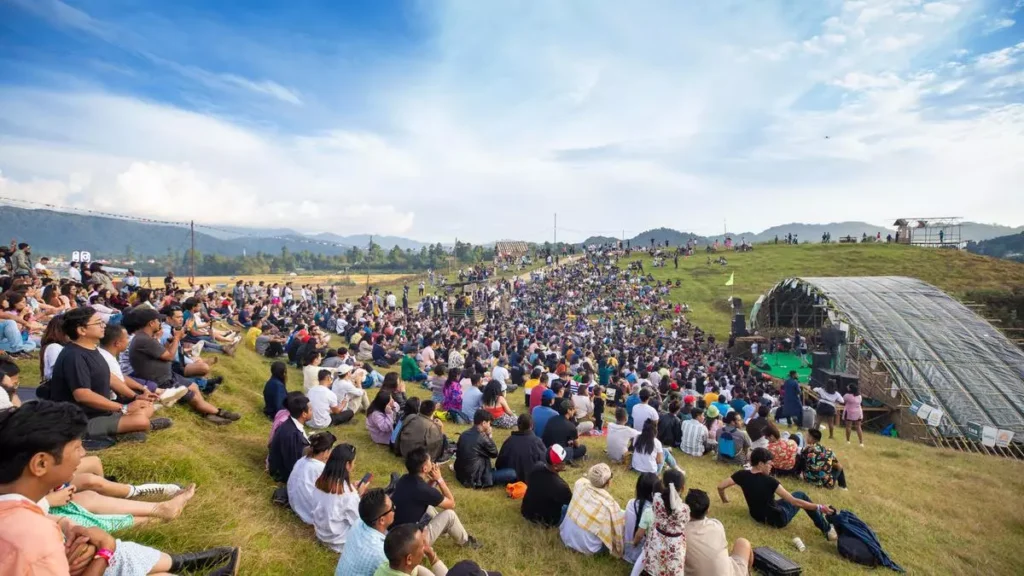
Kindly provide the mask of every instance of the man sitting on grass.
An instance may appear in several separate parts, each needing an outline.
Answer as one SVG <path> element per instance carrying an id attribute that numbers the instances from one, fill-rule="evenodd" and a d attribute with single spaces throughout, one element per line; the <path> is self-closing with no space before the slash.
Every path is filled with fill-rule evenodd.
<path id="1" fill-rule="evenodd" d="M 515 470 L 511 468 L 494 470 L 490 459 L 498 457 L 498 451 L 493 440 L 491 424 L 493 416 L 485 410 L 480 409 L 475 412 L 473 420 L 474 426 L 460 435 L 456 445 L 455 472 L 457 480 L 465 486 L 471 488 L 486 488 L 496 485 L 503 486 L 516 480 Z"/>
<path id="2" fill-rule="evenodd" d="M 378 567 L 387 560 L 384 550 L 385 537 L 394 522 L 396 508 L 384 489 L 375 488 L 369 490 L 361 497 L 358 508 L 360 520 L 352 527 L 336 567 L 335 576 L 372 576 Z"/>
<path id="3" fill-rule="evenodd" d="M 84 307 L 69 311 L 64 315 L 63 328 L 70 340 L 57 357 L 49 384 L 49 399 L 58 402 L 71 402 L 80 406 L 89 420 L 86 432 L 89 437 L 104 437 L 170 427 L 170 420 L 164 418 L 151 422 L 153 411 L 152 402 L 140 398 L 124 404 L 111 400 L 111 377 L 108 365 L 98 350 L 99 344 L 105 333 L 105 323 L 91 307 Z"/>
<path id="4" fill-rule="evenodd" d="M 310 445 L 304 426 L 312 417 L 312 409 L 307 397 L 299 393 L 290 394 L 284 403 L 290 417 L 281 424 L 274 433 L 269 446 L 268 469 L 271 475 L 276 481 L 286 483 L 296 462 L 303 457 L 305 449 Z"/>
<path id="5" fill-rule="evenodd" d="M 543 463 L 547 450 L 542 440 L 533 433 L 533 421 L 531 415 L 523 413 L 518 416 L 517 426 L 518 430 L 511 433 L 502 445 L 495 463 L 496 467 L 500 469 L 511 469 L 515 471 L 517 480 L 528 484 L 528 476 L 537 463 Z"/>
<path id="6" fill-rule="evenodd" d="M 814 504 L 804 492 L 789 493 L 771 473 L 772 465 L 772 455 L 766 448 L 757 448 L 752 451 L 750 461 L 751 470 L 739 470 L 721 482 L 717 487 L 721 500 L 725 504 L 730 503 L 725 491 L 732 486 L 740 486 L 744 494 L 750 515 L 755 521 L 778 528 L 783 528 L 789 524 L 802 508 L 828 540 L 833 541 L 837 540 L 837 534 L 826 518 L 831 509 L 825 504 Z M 777 494 L 781 499 L 775 500 Z"/>
<path id="7" fill-rule="evenodd" d="M 166 317 L 154 310 L 138 308 L 129 313 L 131 325 L 138 327 L 129 346 L 129 358 L 134 378 L 145 383 L 150 381 L 155 388 L 171 389 L 184 385 L 190 392 L 180 399 L 212 424 L 225 425 L 240 419 L 240 415 L 217 407 L 205 400 L 197 384 L 172 371 L 172 364 L 183 334 L 181 327 L 175 329 L 165 345 L 160 344 L 158 337 L 163 333 L 162 322 Z"/>
<path id="8" fill-rule="evenodd" d="M 548 527 L 558 526 L 564 517 L 573 494 L 567 483 L 559 475 L 564 469 L 567 456 L 566 451 L 560 445 L 553 445 L 547 452 L 545 461 L 537 462 L 527 477 L 528 487 L 521 506 L 521 513 L 527 520 Z"/>
<path id="9" fill-rule="evenodd" d="M 686 496 L 685 501 L 690 510 L 690 520 L 685 527 L 686 541 L 685 574 L 689 576 L 746 576 L 753 565 L 753 552 L 750 542 L 742 537 L 736 540 L 730 553 L 724 527 L 720 521 L 706 516 L 710 506 L 710 499 L 707 493 L 698 489 L 690 489 Z"/>
<path id="10" fill-rule="evenodd" d="M 387 561 L 381 564 L 374 573 L 374 576 L 402 576 L 406 575 L 419 576 L 442 576 L 448 573 L 448 569 L 432 549 L 427 531 L 421 530 L 419 526 L 410 524 L 396 526 L 384 539 L 384 551 Z M 420 565 L 425 557 L 432 566 L 429 570 Z"/>
<path id="11" fill-rule="evenodd" d="M 439 466 L 431 460 L 425 449 L 419 448 L 409 453 L 405 458 L 405 464 L 408 472 L 397 481 L 392 497 L 396 509 L 395 524 L 416 524 L 424 527 L 428 537 L 427 543 L 431 545 L 443 534 L 448 534 L 457 545 L 477 548 L 481 545 L 467 533 L 455 511 L 455 500 L 443 477 Z M 443 511 L 437 512 L 435 506 Z"/>
<path id="12" fill-rule="evenodd" d="M 347 408 L 347 402 L 341 403 L 335 393 L 331 388 L 334 377 L 333 371 L 327 369 L 320 369 L 318 373 L 318 384 L 311 387 L 307 393 L 312 411 L 312 417 L 309 422 L 310 427 L 319 430 L 349 422 L 354 416 L 353 411 Z"/>

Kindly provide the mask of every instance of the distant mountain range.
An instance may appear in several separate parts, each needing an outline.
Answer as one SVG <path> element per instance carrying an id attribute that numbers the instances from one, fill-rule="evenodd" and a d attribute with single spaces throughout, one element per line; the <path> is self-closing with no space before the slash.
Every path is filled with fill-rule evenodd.
<path id="1" fill-rule="evenodd" d="M 722 235 L 706 236 L 664 228 L 650 230 L 628 239 L 633 246 L 648 246 L 652 237 L 656 244 L 664 244 L 667 239 L 671 245 L 680 245 L 692 238 L 702 243 L 709 243 L 729 237 L 736 241 L 744 240 L 753 243 L 774 241 L 776 235 L 780 240 L 793 233 L 800 241 L 819 242 L 824 232 L 829 232 L 834 242 L 845 236 L 853 236 L 859 238 L 864 234 L 873 235 L 880 234 L 884 238 L 889 234 L 895 234 L 895 228 L 886 228 L 863 222 L 848 221 L 825 224 L 813 224 L 793 223 L 772 227 L 758 233 L 752 232 L 727 233 Z M 1024 233 L 1024 226 L 1016 227 L 968 222 L 963 222 L 961 230 L 962 241 L 980 242 L 1006 235 Z M 620 239 L 602 236 L 594 236 L 585 240 L 584 244 L 616 242 Z"/>
<path id="2" fill-rule="evenodd" d="M 967 250 L 973 253 L 1007 259 L 1024 263 L 1024 231 L 1019 233 L 983 240 L 979 242 L 969 242 L 967 245 Z"/>
<path id="3" fill-rule="evenodd" d="M 0 228 L 7 237 L 29 242 L 37 255 L 52 254 L 67 254 L 75 250 L 88 250 L 95 256 L 126 255 L 130 252 L 137 256 L 163 257 L 168 253 L 184 253 L 189 249 L 191 240 L 188 228 L 144 223 L 125 220 L 44 210 L 26 209 L 0 205 Z M 258 253 L 279 254 L 283 246 L 292 252 L 309 251 L 315 253 L 335 255 L 345 252 L 354 245 L 364 249 L 369 245 L 370 235 L 342 236 L 328 233 L 314 236 L 303 235 L 290 229 L 256 229 L 222 226 L 211 229 L 197 224 L 195 236 L 196 251 L 200 253 L 233 256 Z M 397 245 L 402 249 L 418 250 L 427 244 L 407 239 L 387 236 L 374 236 L 373 241 L 387 251 Z"/>
<path id="4" fill-rule="evenodd" d="M 130 252 L 135 256 L 159 257 L 187 251 L 190 245 L 190 234 L 187 228 L 102 217 L 23 208 L 0 205 L 0 233 L 33 244 L 35 254 L 68 254 L 74 250 L 87 250 L 98 256 L 124 256 Z M 307 251 L 335 256 L 355 246 L 365 249 L 371 240 L 386 251 L 396 246 L 417 251 L 429 244 L 402 237 L 359 234 L 346 236 L 332 233 L 305 235 L 289 228 L 247 228 L 232 226 L 209 227 L 197 224 L 195 238 L 197 252 L 233 256 L 258 253 L 279 254 L 283 246 L 292 252 Z M 834 240 L 847 235 L 860 237 L 865 233 L 885 236 L 895 230 L 860 222 L 840 222 L 827 224 L 811 224 L 793 223 L 769 228 L 761 232 L 727 233 L 734 241 L 765 242 L 795 234 L 802 241 L 818 242 L 825 231 L 831 233 Z M 1003 243 L 982 244 L 986 241 L 1022 233 L 1024 228 L 966 222 L 962 226 L 962 240 L 979 243 L 973 251 L 989 250 L 1000 251 Z M 681 245 L 692 237 L 703 243 L 724 239 L 727 235 L 703 236 L 667 228 L 658 228 L 641 233 L 629 239 L 633 246 L 647 246 L 653 238 L 657 244 Z M 584 244 L 615 242 L 618 238 L 594 236 L 585 240 Z"/>

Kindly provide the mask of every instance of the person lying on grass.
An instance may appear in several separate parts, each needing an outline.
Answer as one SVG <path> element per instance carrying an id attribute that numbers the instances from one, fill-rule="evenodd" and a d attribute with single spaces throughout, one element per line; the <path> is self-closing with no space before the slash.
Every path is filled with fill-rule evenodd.
<path id="1" fill-rule="evenodd" d="M 826 504 L 814 504 L 804 492 L 789 493 L 776 478 L 771 476 L 772 464 L 772 454 L 765 447 L 752 450 L 749 470 L 739 470 L 721 482 L 717 487 L 723 505 L 730 502 L 725 492 L 731 487 L 738 486 L 742 489 L 750 515 L 755 521 L 778 528 L 784 528 L 795 518 L 801 508 L 805 511 L 817 527 L 828 540 L 833 541 L 837 539 L 837 533 L 825 517 L 832 510 Z M 776 494 L 781 499 L 775 500 Z"/>
<path id="2" fill-rule="evenodd" d="M 47 516 L 46 496 L 72 481 L 84 455 L 82 439 L 89 423 L 81 408 L 71 403 L 59 403 L 40 400 L 18 408 L 0 412 L 0 551 L 0 574 L 32 574 L 42 576 L 139 576 L 208 569 L 219 566 L 210 576 L 237 575 L 240 552 L 238 548 L 215 548 L 196 553 L 171 555 L 152 548 L 114 538 L 100 528 L 79 526 L 66 519 L 56 521 Z"/>

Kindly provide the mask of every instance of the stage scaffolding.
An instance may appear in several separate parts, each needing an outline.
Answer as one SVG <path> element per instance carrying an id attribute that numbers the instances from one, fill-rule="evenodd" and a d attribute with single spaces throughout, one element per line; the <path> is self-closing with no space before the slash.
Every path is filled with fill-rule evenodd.
<path id="1" fill-rule="evenodd" d="M 897 228 L 898 243 L 925 247 L 932 247 L 961 249 L 966 246 L 962 239 L 962 217 L 918 217 L 916 218 L 900 218 L 893 223 Z"/>

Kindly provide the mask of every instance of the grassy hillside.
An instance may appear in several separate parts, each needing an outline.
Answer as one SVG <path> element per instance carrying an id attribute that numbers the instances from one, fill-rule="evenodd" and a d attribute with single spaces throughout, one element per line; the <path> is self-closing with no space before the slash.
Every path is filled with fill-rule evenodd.
<path id="1" fill-rule="evenodd" d="M 702 252 L 690 258 L 680 258 L 678 271 L 669 258 L 667 268 L 650 268 L 650 258 L 644 257 L 645 271 L 653 274 L 656 279 L 681 280 L 681 288 L 672 290 L 672 299 L 691 305 L 690 320 L 720 337 L 727 336 L 730 330 L 729 296 L 741 297 L 747 312 L 758 297 L 783 278 L 798 276 L 860 276 L 895 275 L 915 277 L 935 285 L 956 297 L 977 289 L 1009 290 L 1024 285 L 1024 264 L 957 251 L 879 244 L 805 244 L 796 246 L 776 245 L 757 245 L 754 251 L 746 253 L 722 252 L 711 255 L 712 261 L 720 255 L 727 259 L 729 265 L 707 264 L 708 255 Z M 734 285 L 730 287 L 723 285 L 734 272 Z"/>
<path id="2" fill-rule="evenodd" d="M 263 385 L 268 375 L 269 362 L 241 349 L 235 358 L 222 358 L 215 371 L 228 379 L 212 399 L 216 404 L 243 413 L 242 422 L 218 429 L 207 424 L 179 406 L 162 412 L 175 420 L 174 428 L 153 434 L 145 444 L 118 446 L 100 453 L 108 471 L 124 481 L 197 482 L 199 491 L 182 516 L 172 523 L 135 529 L 119 535 L 174 552 L 217 545 L 243 546 L 243 575 L 332 575 L 338 557 L 316 542 L 312 531 L 289 512 L 269 503 L 274 484 L 263 470 L 270 423 L 261 415 Z M 1024 507 L 1014 504 L 1024 492 L 1024 464 L 934 448 L 868 434 L 864 450 L 838 439 L 828 442 L 848 469 L 850 491 L 816 489 L 789 478 L 783 481 L 789 490 L 805 490 L 814 500 L 854 511 L 875 529 L 888 552 L 912 574 L 1021 574 L 1024 567 L 1016 548 L 1024 535 Z M 706 271 L 704 255 L 680 263 L 684 299 L 694 305 L 694 319 L 724 334 L 728 317 L 715 305 L 730 294 L 723 284 L 730 270 L 736 270 L 736 294 L 751 299 L 781 277 L 797 274 L 905 274 L 917 271 L 920 277 L 955 291 L 978 286 L 1024 282 L 1024 266 L 963 255 L 887 247 L 800 247 L 764 247 L 751 254 L 731 255 L 729 268 Z M 479 551 L 459 549 L 443 538 L 435 548 L 448 565 L 466 557 L 507 575 L 627 575 L 630 566 L 607 557 L 585 558 L 562 547 L 556 530 L 543 530 L 527 524 L 519 514 L 519 502 L 509 500 L 501 489 L 474 491 L 460 488 L 446 467 L 445 472 L 457 500 L 457 511 L 468 530 L 485 544 Z M 734 469 L 709 460 L 679 456 L 690 486 L 704 489 L 714 496 L 710 515 L 723 521 L 730 540 L 745 536 L 757 546 L 772 546 L 803 565 L 805 574 L 858 575 L 870 572 L 841 559 L 803 514 L 784 530 L 765 528 L 749 519 L 741 492 L 732 492 L 730 505 L 719 504 L 713 488 Z M 357 446 L 356 476 L 372 471 L 381 486 L 390 472 L 402 470 L 401 461 L 370 442 L 361 414 L 352 423 L 334 429 L 340 440 Z M 615 464 L 612 492 L 623 505 L 632 496 L 636 475 Z M 593 461 L 604 461 L 602 438 L 586 438 Z M 38 362 L 25 362 L 22 385 L 38 381 Z M 797 553 L 789 541 L 799 535 L 809 548 Z M 571 485 L 585 470 L 568 469 L 563 476 Z M 292 370 L 288 389 L 301 389 L 301 376 Z M 514 410 L 523 408 L 520 393 L 509 397 Z M 425 397 L 426 392 L 413 384 L 409 393 Z M 448 424 L 445 431 L 453 438 L 460 428 Z M 496 430 L 495 439 L 500 444 L 509 433 Z M 662 276 L 676 277 L 671 267 Z"/>

